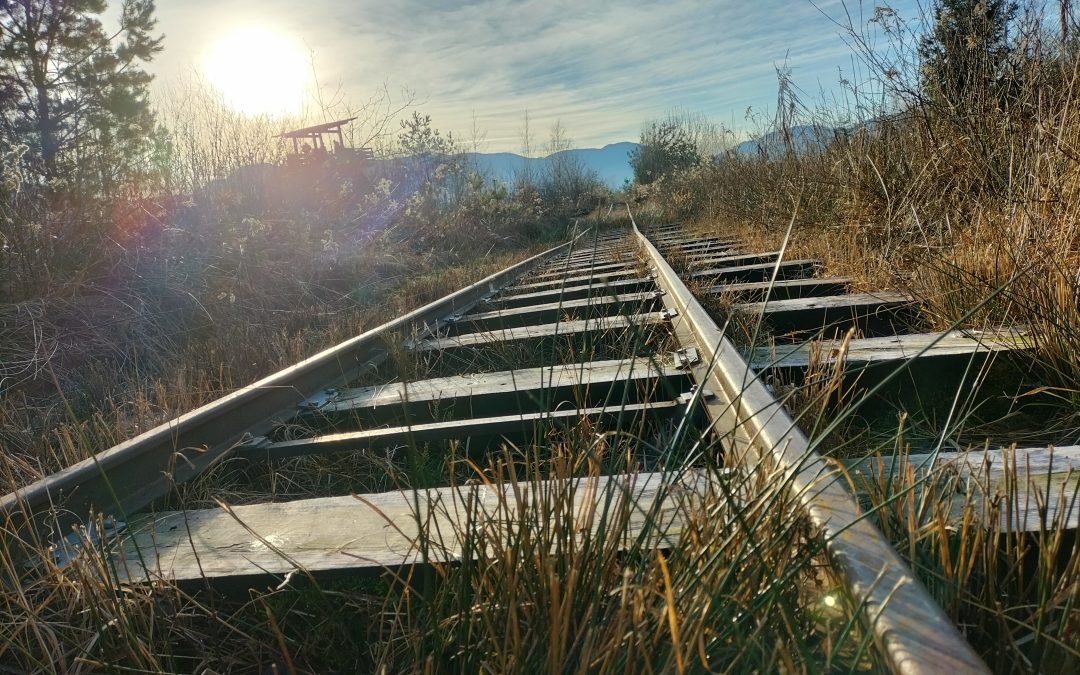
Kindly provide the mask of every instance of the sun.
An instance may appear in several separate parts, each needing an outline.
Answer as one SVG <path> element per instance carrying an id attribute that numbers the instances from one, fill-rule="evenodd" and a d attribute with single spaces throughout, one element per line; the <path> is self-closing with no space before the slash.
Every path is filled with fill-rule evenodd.
<path id="1" fill-rule="evenodd" d="M 233 32 L 223 37 L 208 53 L 206 65 L 208 78 L 212 86 L 219 90 L 227 103 L 239 112 L 249 115 L 296 115 L 301 113 L 309 77 L 308 59 L 298 45 L 282 33 L 258 27 L 248 27 Z"/>

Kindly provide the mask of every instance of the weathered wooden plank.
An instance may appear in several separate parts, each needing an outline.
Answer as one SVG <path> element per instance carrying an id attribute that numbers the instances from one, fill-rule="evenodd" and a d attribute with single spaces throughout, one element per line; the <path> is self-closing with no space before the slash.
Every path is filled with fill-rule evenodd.
<path id="1" fill-rule="evenodd" d="M 557 278 L 544 281 L 520 283 L 506 288 L 504 292 L 509 295 L 525 292 L 530 292 L 559 287 L 568 287 L 590 285 L 598 286 L 614 280 L 634 278 L 639 277 L 641 273 L 636 269 L 586 274 L 559 279 Z"/>
<path id="2" fill-rule="evenodd" d="M 615 295 L 603 295 L 574 300 L 561 299 L 553 302 L 492 310 L 465 315 L 448 326 L 450 335 L 465 331 L 493 330 L 526 325 L 543 321 L 554 321 L 561 318 L 573 320 L 601 316 L 608 316 L 622 311 L 639 312 L 649 311 L 659 295 L 656 291 Z"/>
<path id="3" fill-rule="evenodd" d="M 740 265 L 771 262 L 775 262 L 781 256 L 779 251 L 770 252 L 751 253 L 727 255 L 710 253 L 702 255 L 687 255 L 689 267 L 730 267 Z"/>
<path id="4" fill-rule="evenodd" d="M 677 477 L 658 473 L 551 480 L 528 483 L 461 486 L 239 506 L 190 511 L 149 514 L 131 521 L 112 557 L 120 581 L 137 583 L 159 579 L 185 581 L 254 575 L 285 575 L 297 569 L 309 572 L 365 568 L 382 569 L 431 562 L 460 561 L 466 536 L 490 537 L 492 541 L 512 537 L 513 528 L 531 527 L 559 510 L 558 504 L 570 500 L 576 531 L 596 536 L 601 528 L 624 549 L 640 540 L 648 548 L 671 548 L 679 541 L 684 519 L 698 507 L 712 477 L 701 470 L 690 470 Z"/>
<path id="5" fill-rule="evenodd" d="M 745 252 L 738 245 L 718 244 L 708 244 L 704 245 L 696 245 L 674 246 L 664 248 L 664 254 L 670 256 L 681 256 L 686 257 L 697 254 L 721 256 L 733 255 Z"/>
<path id="6" fill-rule="evenodd" d="M 441 338 L 426 339 L 415 344 L 417 350 L 440 350 L 518 340 L 541 338 L 578 333 L 616 330 L 661 323 L 667 319 L 663 312 L 652 312 L 643 314 L 571 321 L 466 334 Z"/>
<path id="7" fill-rule="evenodd" d="M 733 311 L 762 317 L 773 330 L 780 333 L 814 331 L 826 328 L 833 330 L 846 330 L 853 325 L 866 335 L 894 335 L 898 328 L 915 322 L 918 314 L 918 306 L 909 294 L 894 292 L 880 292 L 782 300 L 771 300 L 767 302 L 733 304 Z"/>
<path id="8" fill-rule="evenodd" d="M 950 528 L 963 527 L 966 511 L 985 527 L 993 525 L 1003 531 L 1022 532 L 1052 531 L 1063 528 L 1073 530 L 1080 526 L 1080 445 L 1056 448 L 1003 448 L 986 451 L 944 452 L 935 455 L 923 454 L 900 457 L 876 457 L 844 462 L 859 492 L 882 488 L 890 481 L 902 480 L 906 485 L 918 482 L 920 495 L 930 493 L 935 501 L 943 501 L 936 513 L 944 513 Z M 926 509 L 926 520 L 936 515 L 934 509 Z"/>
<path id="9" fill-rule="evenodd" d="M 692 246 L 679 247 L 678 252 L 682 254 L 686 259 L 691 260 L 707 259 L 713 257 L 727 257 L 737 255 L 775 255 L 779 252 L 767 251 L 763 252 L 754 250 L 746 251 L 740 251 L 736 245 L 729 246 L 725 245 L 722 250 L 718 251 L 712 246 L 707 246 L 701 249 L 697 249 Z"/>
<path id="10" fill-rule="evenodd" d="M 633 256 L 625 255 L 598 255 L 596 256 L 585 256 L 562 260 L 556 260 L 549 264 L 538 268 L 536 272 L 546 272 L 565 271 L 591 267 L 603 264 L 609 264 L 621 262 L 625 262 L 633 260 Z"/>
<path id="11" fill-rule="evenodd" d="M 612 293 L 593 293 L 584 298 L 569 299 L 556 293 L 553 301 L 539 302 L 507 308 L 503 307 L 481 311 L 464 315 L 456 319 L 455 323 L 473 325 L 486 320 L 525 316 L 530 318 L 534 313 L 538 314 L 562 310 L 570 310 L 623 303 L 640 303 L 653 299 L 659 295 L 657 290 L 644 291 L 646 292 Z M 590 290 L 601 291 L 606 287 L 594 287 Z"/>
<path id="12" fill-rule="evenodd" d="M 582 396 L 584 390 L 618 382 L 622 383 L 665 378 L 683 377 L 687 374 L 670 363 L 660 363 L 650 358 L 636 358 L 598 361 L 495 372 L 476 373 L 408 382 L 398 382 L 369 387 L 341 390 L 317 409 L 320 414 L 346 413 L 362 409 L 374 409 L 382 407 L 397 407 L 413 404 L 425 405 L 435 401 L 451 401 L 462 398 L 479 399 L 490 397 L 513 399 L 515 405 L 520 405 L 541 390 L 549 391 L 562 388 L 575 389 L 574 396 Z"/>
<path id="13" fill-rule="evenodd" d="M 698 245 L 708 244 L 713 245 L 721 245 L 726 246 L 735 245 L 740 242 L 736 239 L 723 239 L 713 236 L 688 236 L 678 235 L 676 236 L 660 236 L 653 238 L 657 245 L 663 248 L 679 246 Z"/>
<path id="14" fill-rule="evenodd" d="M 721 240 L 713 238 L 706 238 L 708 239 L 695 240 L 689 243 L 661 244 L 661 247 L 667 252 L 678 251 L 685 253 L 696 253 L 715 252 L 719 250 L 732 250 L 738 247 L 740 243 L 730 240 Z"/>
<path id="15" fill-rule="evenodd" d="M 751 264 L 732 267 L 709 269 L 691 273 L 689 277 L 693 279 L 709 279 L 715 281 L 765 281 L 772 278 L 773 272 L 777 269 L 777 279 L 781 280 L 797 278 L 805 278 L 813 275 L 815 268 L 821 263 L 813 258 L 787 261 Z"/>
<path id="16" fill-rule="evenodd" d="M 750 313 L 779 314 L 807 309 L 843 308 L 873 306 L 896 303 L 910 304 L 914 300 L 908 293 L 889 291 L 883 291 L 875 293 L 859 293 L 820 297 L 779 300 L 771 300 L 767 302 L 739 303 L 734 305 L 733 309 Z"/>
<path id="17" fill-rule="evenodd" d="M 702 252 L 713 251 L 717 249 L 733 249 L 740 246 L 740 242 L 733 240 L 725 240 L 714 238 L 705 238 L 701 239 L 696 239 L 688 242 L 668 244 L 664 243 L 658 244 L 664 251 Z"/>
<path id="18" fill-rule="evenodd" d="M 557 288 L 513 295 L 497 295 L 488 301 L 484 306 L 504 309 L 560 300 L 574 300 L 592 297 L 598 297 L 623 293 L 630 293 L 646 291 L 655 288 L 655 281 L 650 277 L 638 277 L 640 278 L 622 279 L 592 285 L 574 286 L 563 288 Z"/>
<path id="19" fill-rule="evenodd" d="M 625 255 L 631 253 L 632 248 L 625 243 L 606 245 L 593 248 L 578 248 L 572 253 L 554 258 L 552 260 L 581 260 L 596 257 L 620 255 Z"/>
<path id="20" fill-rule="evenodd" d="M 834 339 L 802 344 L 781 344 L 753 349 L 750 354 L 751 367 L 758 369 L 773 367 L 782 368 L 807 368 L 815 352 L 819 363 L 832 363 L 841 358 L 852 368 L 868 364 L 908 360 L 918 355 L 920 359 L 931 358 L 968 357 L 973 354 L 1026 349 L 1033 347 L 1030 335 L 1026 329 L 1002 329 L 998 330 L 960 330 L 853 339 L 843 349 L 843 341 Z"/>
<path id="21" fill-rule="evenodd" d="M 636 262 L 628 258 L 626 259 L 614 259 L 591 261 L 585 261 L 577 263 L 555 265 L 538 270 L 537 274 L 531 277 L 533 279 L 538 279 L 542 278 L 546 275 L 551 277 L 560 276 L 573 276 L 609 266 L 617 266 L 612 268 L 626 267 Z"/>
<path id="22" fill-rule="evenodd" d="M 815 277 L 807 279 L 780 280 L 773 283 L 768 281 L 758 282 L 722 284 L 708 288 L 705 293 L 709 295 L 719 295 L 739 299 L 745 302 L 763 301 L 767 297 L 772 300 L 781 300 L 794 298 L 836 295 L 846 293 L 851 283 L 851 279 L 844 277 Z"/>
<path id="23" fill-rule="evenodd" d="M 553 261 L 582 260 L 598 257 L 627 255 L 632 250 L 629 246 L 623 245 L 609 245 L 595 248 L 578 248 L 574 252 L 561 255 L 552 258 Z"/>
<path id="24" fill-rule="evenodd" d="M 535 269 L 528 277 L 523 277 L 521 282 L 536 281 L 543 275 L 553 276 L 555 275 L 574 276 L 586 273 L 596 268 L 606 266 L 629 265 L 636 262 L 634 258 L 621 258 L 605 259 L 601 258 L 596 260 L 564 261 L 557 264 Z"/>
<path id="25" fill-rule="evenodd" d="M 687 408 L 683 402 L 662 400 L 585 408 L 566 408 L 557 410 L 463 419 L 343 432 L 293 440 L 265 443 L 239 448 L 238 455 L 258 460 L 270 460 L 333 452 L 372 451 L 412 444 L 448 439 L 482 439 L 511 436 L 528 438 L 539 431 L 542 425 L 560 422 L 575 422 L 580 419 L 598 419 L 621 418 L 628 426 L 632 420 L 669 416 Z"/>
<path id="26" fill-rule="evenodd" d="M 707 257 L 726 258 L 747 253 L 742 247 L 736 246 L 720 246 L 722 247 L 685 248 L 681 247 L 665 249 L 664 254 L 670 257 L 681 257 L 686 261 L 690 261 L 702 257 Z"/>
<path id="27" fill-rule="evenodd" d="M 620 257 L 633 255 L 633 249 L 629 246 L 625 244 L 600 247 L 596 248 L 578 249 L 569 254 L 557 256 L 552 258 L 552 262 L 564 262 L 568 261 L 575 262 L 589 260 L 594 258 L 615 257 Z"/>
<path id="28" fill-rule="evenodd" d="M 584 268 L 594 274 L 606 272 L 613 272 L 636 269 L 636 262 L 632 260 L 627 261 L 589 266 Z M 533 282 L 541 281 L 553 278 L 559 278 L 567 276 L 566 271 L 560 269 L 556 269 L 552 271 L 535 274 L 529 274 L 526 279 Z"/>
<path id="29" fill-rule="evenodd" d="M 633 240 L 626 233 L 618 233 L 611 236 L 602 236 L 579 241 L 570 253 L 597 248 L 602 248 L 607 246 L 624 245 Z"/>

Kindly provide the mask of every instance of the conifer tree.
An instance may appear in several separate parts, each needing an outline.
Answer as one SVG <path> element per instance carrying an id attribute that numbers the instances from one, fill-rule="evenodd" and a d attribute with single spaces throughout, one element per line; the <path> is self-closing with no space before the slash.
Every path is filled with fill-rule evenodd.
<path id="1" fill-rule="evenodd" d="M 641 185 L 652 183 L 664 175 L 678 170 L 696 166 L 701 163 L 701 157 L 693 137 L 689 129 L 673 116 L 666 120 L 653 120 L 643 128 L 638 146 L 629 153 L 629 162 L 634 174 L 635 181 Z"/>
<path id="2" fill-rule="evenodd" d="M 1009 0 L 937 0 L 934 7 L 931 31 L 922 38 L 919 50 L 922 62 L 924 87 L 931 97 L 950 106 L 971 109 L 981 103 L 992 102 L 1001 94 L 999 85 L 1007 68 L 1009 53 L 1008 30 L 1017 13 L 1017 4 Z"/>
<path id="3" fill-rule="evenodd" d="M 161 49 L 161 37 L 155 35 L 154 0 L 123 0 L 118 30 L 110 34 L 100 19 L 107 6 L 105 0 L 0 0 L 0 132 L 8 144 L 28 146 L 29 167 L 42 183 L 58 179 L 69 182 L 68 188 L 84 194 L 104 194 L 136 168 L 150 145 L 155 122 L 148 100 L 149 75 L 143 68 Z"/>

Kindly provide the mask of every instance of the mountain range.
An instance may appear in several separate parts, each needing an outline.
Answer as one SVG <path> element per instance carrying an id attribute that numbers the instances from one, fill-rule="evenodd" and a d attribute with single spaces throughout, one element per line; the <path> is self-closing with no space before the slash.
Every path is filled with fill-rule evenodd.
<path id="1" fill-rule="evenodd" d="M 788 130 L 791 139 L 791 143 L 796 155 L 803 155 L 825 148 L 834 138 L 838 130 L 830 128 L 812 125 L 795 125 Z M 774 158 L 783 156 L 787 150 L 784 134 L 778 131 L 772 131 L 743 142 L 728 151 L 739 156 L 747 157 L 761 155 Z"/>
<path id="2" fill-rule="evenodd" d="M 572 149 L 555 153 L 544 157 L 528 158 L 518 154 L 505 152 L 497 153 L 467 153 L 466 157 L 479 172 L 492 178 L 508 184 L 512 183 L 516 176 L 527 170 L 534 176 L 539 176 L 550 167 L 555 159 L 568 155 L 582 164 L 586 169 L 595 171 L 603 183 L 612 188 L 621 188 L 625 180 L 632 180 L 633 173 L 629 163 L 629 153 L 639 145 L 633 142 L 621 142 L 606 145 L 601 148 Z"/>
<path id="3" fill-rule="evenodd" d="M 478 172 L 491 178 L 511 185 L 517 176 L 528 170 L 534 178 L 541 176 L 557 158 L 568 155 L 579 163 L 587 170 L 595 171 L 603 183 L 613 189 L 621 188 L 626 181 L 633 181 L 633 172 L 629 163 L 629 154 L 640 145 L 634 142 L 619 142 L 596 148 L 571 149 L 542 157 L 526 157 L 510 152 L 486 153 L 478 152 L 466 153 L 467 159 Z M 770 157 L 781 157 L 786 151 L 784 136 L 780 132 L 772 131 L 740 143 L 726 152 L 743 157 L 751 157 L 763 154 Z M 832 139 L 837 130 L 811 125 L 792 126 L 789 131 L 796 154 L 802 155 L 824 148 Z"/>

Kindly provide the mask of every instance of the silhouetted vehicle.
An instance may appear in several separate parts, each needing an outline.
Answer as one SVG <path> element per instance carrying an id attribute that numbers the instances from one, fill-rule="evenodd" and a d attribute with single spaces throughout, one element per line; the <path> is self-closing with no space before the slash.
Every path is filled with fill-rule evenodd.
<path id="1" fill-rule="evenodd" d="M 279 138 L 292 140 L 292 148 L 287 157 L 287 166 L 309 166 L 320 165 L 332 157 L 340 163 L 349 164 L 374 159 L 371 148 L 351 148 L 346 146 L 343 127 L 357 118 L 353 117 L 324 124 L 316 125 L 282 133 Z M 331 141 L 331 151 L 327 150 L 327 138 Z"/>

